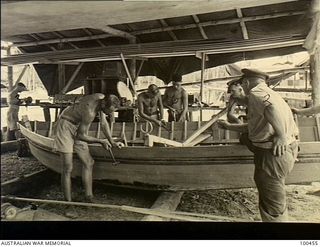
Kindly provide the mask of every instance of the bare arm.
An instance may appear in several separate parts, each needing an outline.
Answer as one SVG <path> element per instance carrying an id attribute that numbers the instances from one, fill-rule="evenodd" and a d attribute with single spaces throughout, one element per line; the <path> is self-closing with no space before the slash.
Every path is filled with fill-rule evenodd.
<path id="1" fill-rule="evenodd" d="M 161 122 L 157 120 L 152 118 L 146 114 L 145 115 L 144 110 L 143 100 L 142 98 L 138 96 L 138 107 L 139 115 L 143 118 L 158 125 L 159 127 L 161 124 Z"/>
<path id="2" fill-rule="evenodd" d="M 88 135 L 88 133 L 89 127 L 92 121 L 88 118 L 86 118 L 82 120 L 78 128 L 77 133 L 77 138 L 80 140 L 90 143 L 98 143 L 102 144 L 104 140 L 102 139 L 96 138 Z"/>
<path id="3" fill-rule="evenodd" d="M 106 119 L 106 114 L 104 112 L 100 111 L 99 114 L 101 126 L 102 130 L 104 134 L 111 144 L 115 143 L 114 142 L 112 138 L 112 135 L 108 121 Z"/>
<path id="4" fill-rule="evenodd" d="M 220 128 L 226 129 L 230 130 L 244 133 L 248 132 L 248 125 L 247 123 L 233 124 L 229 123 L 228 121 L 222 120 L 218 120 L 217 122 Z"/>
<path id="5" fill-rule="evenodd" d="M 306 108 L 302 109 L 292 108 L 292 112 L 300 115 L 309 115 L 316 114 L 320 113 L 320 105 L 316 105 L 318 106 L 309 107 L 311 108 Z"/>
<path id="6" fill-rule="evenodd" d="M 231 123 L 241 124 L 242 122 L 239 118 L 234 115 L 234 111 L 236 107 L 236 104 L 234 104 L 234 101 L 230 101 L 228 105 L 228 109 L 227 116 L 228 121 Z"/>
<path id="7" fill-rule="evenodd" d="M 185 120 L 186 118 L 186 114 L 188 110 L 188 96 L 186 91 L 184 90 L 183 89 L 182 95 L 183 111 L 181 114 L 181 116 L 179 120 L 178 121 L 180 122 Z"/>
<path id="8" fill-rule="evenodd" d="M 286 140 L 283 119 L 281 112 L 282 111 L 273 106 L 275 105 L 269 105 L 269 106 L 265 108 L 265 110 L 264 114 L 267 120 L 272 126 L 275 132 L 275 134 L 273 140 L 273 155 L 277 155 L 280 156 L 284 153 L 286 149 L 288 144 Z"/>
<path id="9" fill-rule="evenodd" d="M 163 117 L 163 107 L 162 98 L 160 93 L 160 91 L 158 96 L 159 98 L 158 102 L 158 106 L 160 113 L 160 118 L 162 121 Z"/>

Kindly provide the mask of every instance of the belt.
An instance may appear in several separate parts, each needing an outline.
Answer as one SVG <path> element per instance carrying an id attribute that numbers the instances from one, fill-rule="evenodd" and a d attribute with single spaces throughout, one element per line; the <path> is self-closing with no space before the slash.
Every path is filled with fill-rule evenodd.
<path id="1" fill-rule="evenodd" d="M 63 119 L 73 124 L 74 125 L 79 125 L 79 123 L 75 122 L 75 121 L 70 119 L 63 116 L 60 116 L 60 119 Z"/>

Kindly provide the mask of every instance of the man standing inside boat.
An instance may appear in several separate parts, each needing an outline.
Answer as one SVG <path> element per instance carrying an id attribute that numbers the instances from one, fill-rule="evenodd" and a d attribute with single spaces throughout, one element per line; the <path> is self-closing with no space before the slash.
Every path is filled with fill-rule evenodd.
<path id="1" fill-rule="evenodd" d="M 106 119 L 106 114 L 110 114 L 119 108 L 120 102 L 116 96 L 110 95 L 106 98 L 104 94 L 98 93 L 85 96 L 77 103 L 66 108 L 61 114 L 57 122 L 54 140 L 54 146 L 56 151 L 59 152 L 62 164 L 62 175 L 61 179 L 64 196 L 67 201 L 71 201 L 71 175 L 73 167 L 73 152 L 75 152 L 83 164 L 82 171 L 82 178 L 85 189 L 85 201 L 92 202 L 93 198 L 92 185 L 92 172 L 94 161 L 89 152 L 88 143 L 99 143 L 107 150 L 112 147 L 120 147 L 120 144 L 113 141 L 108 123 Z M 100 121 L 102 130 L 106 137 L 106 139 L 100 139 L 88 135 L 89 127 L 99 112 Z"/>
<path id="2" fill-rule="evenodd" d="M 186 120 L 187 120 L 188 102 L 188 95 L 186 91 L 186 90 L 181 87 L 182 76 L 180 75 L 174 74 L 172 80 L 172 86 L 166 89 L 164 95 L 164 106 L 168 108 L 168 122 L 176 121 L 177 122 L 182 122 Z"/>
<path id="3" fill-rule="evenodd" d="M 248 136 L 253 148 L 255 168 L 254 178 L 259 194 L 259 207 L 262 220 L 271 222 L 280 221 L 287 221 L 287 209 L 286 200 L 285 179 L 293 168 L 298 152 L 298 145 L 296 140 L 297 130 L 290 108 L 278 93 L 269 88 L 266 83 L 268 75 L 261 71 L 248 69 L 243 69 L 242 86 L 248 98 L 248 123 L 240 124 L 231 124 L 225 121 L 219 121 L 219 125 L 223 128 L 243 132 L 248 132 Z"/>
<path id="4" fill-rule="evenodd" d="M 9 106 L 7 114 L 7 141 L 18 139 L 19 137 L 18 127 L 17 124 L 19 120 L 18 113 L 19 115 L 19 109 L 22 102 L 23 101 L 19 98 L 19 94 L 24 91 L 28 91 L 26 87 L 23 83 L 19 82 L 13 88 L 9 93 L 8 96 L 8 106 Z"/>
<path id="5" fill-rule="evenodd" d="M 138 109 L 140 117 L 146 120 L 154 123 L 159 126 L 163 126 L 163 106 L 161 96 L 159 89 L 155 84 L 151 84 L 150 86 L 149 84 L 148 90 L 139 94 L 137 99 L 138 105 Z"/>

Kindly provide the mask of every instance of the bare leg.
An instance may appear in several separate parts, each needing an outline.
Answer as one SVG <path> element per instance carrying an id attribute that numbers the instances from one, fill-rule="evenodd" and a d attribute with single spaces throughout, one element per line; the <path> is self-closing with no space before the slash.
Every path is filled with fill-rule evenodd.
<path id="1" fill-rule="evenodd" d="M 61 181 L 62 187 L 64 194 L 65 198 L 67 201 L 71 201 L 71 174 L 73 166 L 73 160 L 72 162 L 73 154 L 71 153 L 60 153 L 60 157 L 63 165 L 62 170 Z"/>
<path id="2" fill-rule="evenodd" d="M 94 163 L 94 161 L 89 152 L 89 150 L 87 147 L 87 145 L 86 145 L 80 150 L 78 150 L 78 146 L 75 150 L 79 158 L 83 164 L 82 169 L 82 181 L 85 189 L 85 193 L 86 197 L 93 197 L 92 182 L 92 171 Z"/>

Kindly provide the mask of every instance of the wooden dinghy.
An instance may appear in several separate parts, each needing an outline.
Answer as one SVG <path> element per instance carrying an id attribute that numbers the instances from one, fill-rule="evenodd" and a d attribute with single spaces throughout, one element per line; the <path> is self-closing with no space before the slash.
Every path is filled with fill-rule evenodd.
<path id="1" fill-rule="evenodd" d="M 244 146 L 238 143 L 238 133 L 219 129 L 215 124 L 204 133 L 207 137 L 195 146 L 188 146 L 174 147 L 160 144 L 149 147 L 144 132 L 146 123 L 115 123 L 111 124 L 113 137 L 122 139 L 127 145 L 121 149 L 112 148 L 114 155 L 119 164 L 114 166 L 110 154 L 98 144 L 89 144 L 90 151 L 95 161 L 93 176 L 94 180 L 105 180 L 119 185 L 142 186 L 157 190 L 197 190 L 231 188 L 241 188 L 254 186 L 253 175 L 254 169 L 252 153 Z M 300 152 L 294 168 L 287 180 L 287 184 L 320 181 L 320 127 L 315 118 L 304 118 L 297 119 L 301 134 Z M 58 153 L 53 150 L 52 123 L 34 122 L 32 126 L 33 131 L 20 125 L 21 131 L 28 141 L 32 154 L 44 165 L 57 172 L 61 173 L 61 164 Z M 182 142 L 198 129 L 206 123 L 197 122 L 170 123 L 168 129 L 155 127 L 150 134 L 159 137 L 168 139 L 174 142 Z M 99 123 L 93 123 L 90 128 L 89 135 L 104 138 L 103 134 L 100 130 Z M 81 176 L 81 164 L 75 155 L 74 162 L 73 176 Z"/>

